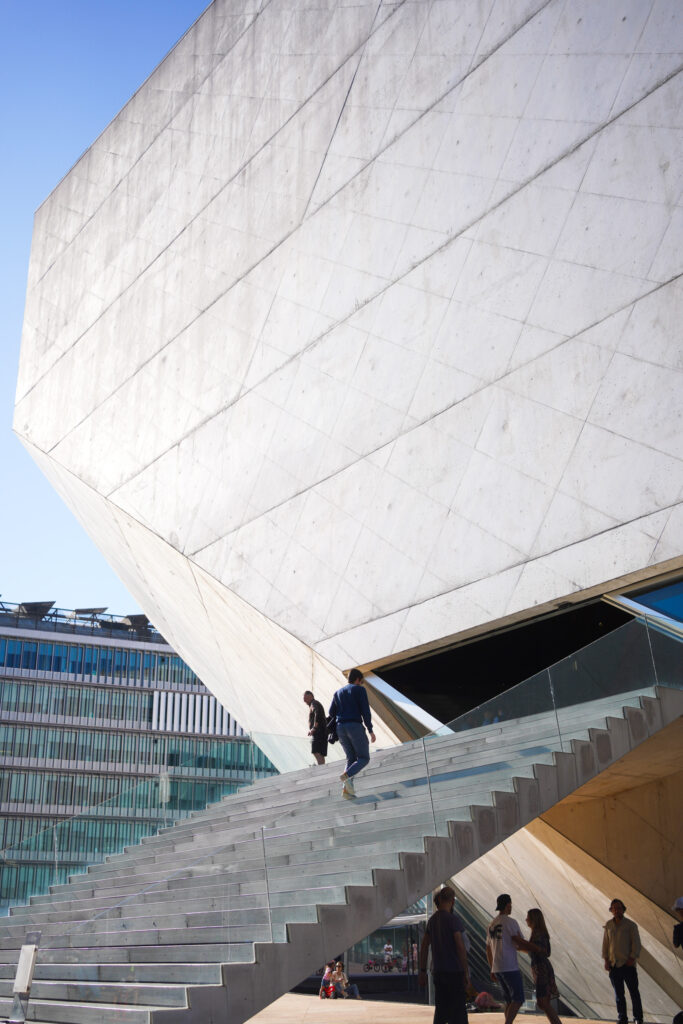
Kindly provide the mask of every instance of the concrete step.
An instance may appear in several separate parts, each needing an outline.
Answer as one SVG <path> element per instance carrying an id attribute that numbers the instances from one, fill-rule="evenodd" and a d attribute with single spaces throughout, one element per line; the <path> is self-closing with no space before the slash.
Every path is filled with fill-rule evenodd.
<path id="1" fill-rule="evenodd" d="M 92 964 L 96 953 L 96 962 L 101 965 L 138 964 L 160 965 L 188 963 L 202 965 L 219 965 L 223 963 L 253 961 L 253 943 L 231 943 L 219 941 L 202 943 L 181 943 L 150 944 L 102 945 L 93 947 L 75 942 L 70 946 L 39 947 L 39 965 L 58 965 Z M 11 966 L 15 973 L 21 944 L 17 942 L 13 945 L 9 944 L 0 950 L 0 963 Z"/>
<path id="2" fill-rule="evenodd" d="M 141 1007 L 99 1003 L 94 1006 L 92 1001 L 72 1002 L 31 999 L 27 1005 L 26 1020 L 51 1024 L 92 1024 L 95 1020 L 100 1024 L 120 1024 L 124 1021 L 134 1024 L 150 1024 L 150 1011 L 162 1008 L 150 1006 Z M 12 999 L 0 998 L 0 1016 L 8 1017 L 12 1005 Z"/>
<path id="3" fill-rule="evenodd" d="M 168 877 L 177 877 L 182 868 L 195 869 L 200 866 L 213 865 L 262 862 L 262 839 L 248 842 L 236 844 L 183 857 L 169 853 L 159 860 L 135 861 L 130 871 L 123 865 L 115 869 L 107 869 L 78 877 L 68 886 L 68 891 L 88 890 L 97 885 L 98 890 L 105 882 L 117 887 L 124 878 L 131 887 L 139 882 L 150 882 Z M 354 827 L 358 836 L 367 831 L 380 832 L 394 827 L 392 823 L 395 812 L 388 798 L 379 804 L 371 798 L 360 798 L 352 803 L 350 807 L 339 800 L 337 816 L 342 824 L 332 827 L 321 822 L 312 832 L 311 843 L 334 835 L 343 827 Z M 429 820 L 429 810 L 424 808 L 424 799 L 420 793 L 416 793 L 402 803 L 402 820 L 404 825 Z M 279 837 L 277 831 L 267 834 L 267 843 Z M 54 888 L 54 894 L 67 891 L 65 886 Z M 407 813 L 411 805 L 415 809 L 412 814 Z"/>
<path id="4" fill-rule="evenodd" d="M 268 924 L 228 928 L 219 926 L 180 927 L 159 929 L 152 921 L 147 928 L 94 932 L 83 929 L 71 932 L 63 931 L 52 934 L 44 934 L 41 938 L 41 949 L 48 948 L 58 950 L 74 948 L 94 950 L 101 947 L 149 946 L 182 945 L 189 947 L 195 944 L 208 945 L 257 942 L 280 941 L 279 936 L 284 934 L 284 925 L 272 927 Z M 23 937 L 3 934 L 0 938 L 0 949 L 19 949 Z"/>
<path id="5" fill-rule="evenodd" d="M 297 894 L 306 893 L 305 899 L 312 901 L 320 894 L 320 901 L 324 903 L 328 888 L 340 890 L 347 884 L 368 884 L 372 879 L 372 872 L 367 866 L 367 858 L 371 855 L 374 867 L 387 868 L 398 868 L 398 854 L 383 854 L 378 844 L 357 857 L 349 856 L 348 849 L 330 850 L 323 869 L 318 862 L 307 860 L 301 853 L 291 865 L 288 857 L 282 858 L 283 862 L 271 865 L 268 888 L 264 883 L 256 893 L 240 893 L 245 886 L 230 886 L 227 892 L 225 886 L 209 886 L 198 889 L 196 895 L 207 893 L 213 898 L 222 898 L 223 904 L 235 908 L 265 905 L 266 889 L 270 890 L 272 906 L 292 905 Z M 54 906 L 53 912 L 60 921 L 71 911 L 96 913 L 102 911 L 117 910 L 121 902 L 126 901 L 125 909 L 128 916 L 145 916 L 152 912 L 147 904 L 154 908 L 169 904 L 185 909 L 185 900 L 192 906 L 196 906 L 195 892 L 192 879 L 183 879 L 175 883 L 183 887 L 130 895 L 111 897 L 105 899 L 64 901 Z M 19 914 L 9 920 L 20 922 L 23 930 L 32 925 L 39 927 L 44 919 L 34 914 L 28 922 Z M 300 886 L 302 870 L 309 870 L 316 887 L 301 891 Z M 409 845 L 417 851 L 423 851 L 423 841 L 414 838 Z"/>
<path id="6" fill-rule="evenodd" d="M 251 893 L 227 892 L 225 886 L 214 886 L 158 891 L 130 896 L 125 902 L 111 900 L 94 900 L 72 901 L 64 906 L 55 906 L 40 913 L 31 915 L 30 926 L 39 927 L 43 922 L 60 921 L 64 923 L 83 920 L 100 913 L 128 917 L 156 915 L 164 906 L 173 905 L 176 910 L 188 911 L 193 909 L 197 912 L 225 908 L 250 910 L 267 906 L 288 906 L 294 893 L 298 893 L 298 902 L 328 902 L 327 886 L 315 878 L 316 887 L 302 891 L 296 886 L 300 879 L 299 874 L 283 891 L 270 890 L 270 895 L 265 884 L 260 892 Z M 371 871 L 367 868 L 362 877 L 359 871 L 351 881 L 359 884 L 371 878 Z M 11 921 L 21 921 L 22 915 L 13 915 Z M 338 897 L 338 891 L 331 896 L 333 901 Z M 29 927 L 27 921 L 22 927 Z"/>
<path id="7" fill-rule="evenodd" d="M 31 992 L 31 1000 L 45 1000 L 51 1003 L 67 1002 L 72 1003 L 87 1002 L 144 1006 L 163 1006 L 186 1007 L 186 984 L 156 983 L 144 983 L 130 980 L 114 982 L 69 981 L 61 980 L 34 980 Z M 13 981 L 0 980 L 0 1000 L 12 1000 Z"/>
<path id="8" fill-rule="evenodd" d="M 73 883 L 53 887 L 51 892 L 43 896 L 35 897 L 31 907 L 37 907 L 46 902 L 67 902 L 72 898 L 118 897 L 123 893 L 142 892 L 155 885 L 161 888 L 183 887 L 190 879 L 212 880 L 216 879 L 225 881 L 228 875 L 232 877 L 236 885 L 243 886 L 251 883 L 256 884 L 264 879 L 263 868 L 241 868 L 238 876 L 233 872 L 211 864 L 203 864 L 190 868 L 182 869 L 160 880 L 156 874 L 136 875 L 130 884 L 126 876 L 104 881 L 96 887 L 91 884 L 80 884 L 80 880 Z"/>
<path id="9" fill-rule="evenodd" d="M 71 882 L 64 884 L 73 890 L 92 888 L 99 885 L 115 885 L 118 878 L 155 877 L 159 878 L 177 876 L 184 870 L 190 871 L 203 865 L 241 862 L 247 864 L 260 861 L 259 853 L 262 849 L 262 841 L 260 836 L 256 842 L 229 844 L 207 852 L 197 852 L 193 855 L 179 856 L 175 860 L 172 854 L 167 855 L 158 862 L 151 858 L 145 862 L 137 860 L 129 865 L 122 864 L 116 868 L 76 876 Z M 54 892 L 64 891 L 65 886 L 54 886 Z"/>
<path id="10" fill-rule="evenodd" d="M 51 944 L 61 936 L 107 944 L 114 939 L 123 942 L 132 935 L 148 934 L 152 929 L 155 933 L 183 931 L 187 941 L 195 941 L 192 936 L 207 929 L 219 929 L 225 933 L 225 940 L 229 942 L 232 932 L 242 940 L 251 936 L 250 928 L 260 940 L 270 937 L 271 931 L 276 925 L 317 920 L 316 904 L 294 904 L 285 906 L 273 906 L 248 910 L 223 909 L 197 912 L 172 911 L 167 907 L 159 913 L 134 916 L 127 914 L 128 907 L 121 908 L 126 916 L 102 915 L 72 922 L 42 921 L 41 943 Z M 0 941 L 6 938 L 22 939 L 27 929 L 22 926 L 3 928 Z"/>
<path id="11" fill-rule="evenodd" d="M 229 822 L 222 818 L 214 820 L 199 819 L 197 824 L 189 826 L 186 822 L 164 831 L 163 837 L 152 837 L 159 842 L 146 841 L 132 860 L 147 857 L 153 849 L 155 854 L 164 849 L 178 853 L 184 846 L 211 845 L 214 833 L 222 832 L 224 836 L 255 834 L 253 829 L 236 829 L 232 815 Z M 485 775 L 495 769 L 486 762 L 496 759 L 501 774 L 515 768 L 516 761 L 512 758 L 501 762 L 505 752 L 499 748 L 488 753 L 488 759 L 482 758 L 480 748 L 478 753 L 479 763 L 476 754 L 465 758 L 444 757 L 437 759 L 435 743 L 434 752 L 429 754 L 430 771 L 449 772 L 448 779 L 465 787 L 471 784 L 476 775 Z M 285 807 L 279 806 L 274 825 L 286 814 L 298 815 L 303 819 L 316 816 L 315 803 L 337 795 L 339 780 L 334 780 L 333 786 L 321 792 L 316 792 L 313 804 L 294 799 Z M 398 771 L 395 767 L 384 776 L 378 769 L 373 771 L 373 791 L 384 785 L 397 785 L 403 781 L 411 781 L 414 776 L 410 764 L 404 765 Z M 111 858 L 102 869 L 107 871 L 107 865 L 115 865 L 118 858 Z M 513 750 L 517 750 L 517 741 L 509 741 Z M 547 750 L 546 756 L 549 760 L 553 753 Z M 414 757 L 413 761 L 419 764 L 420 758 Z M 524 760 L 518 757 L 517 762 L 523 764 Z M 93 869 L 92 874 L 97 874 L 97 870 Z M 468 772 L 468 763 L 472 770 Z"/>
<path id="12" fill-rule="evenodd" d="M 180 914 L 209 914 L 213 913 L 255 915 L 270 908 L 279 912 L 290 906 L 323 903 L 343 902 L 345 897 L 344 887 L 318 885 L 314 888 L 301 890 L 291 883 L 288 888 L 278 892 L 263 893 L 232 897 L 218 893 L 206 898 L 198 898 L 192 890 L 185 890 L 183 899 L 176 893 L 167 893 L 168 899 L 142 902 L 136 896 L 114 906 L 94 909 L 90 906 L 79 906 L 69 905 L 69 909 L 56 910 L 31 917 L 31 926 L 52 931 L 55 924 L 61 927 L 95 919 L 106 922 L 123 921 L 122 928 L 137 918 L 163 919 L 172 907 L 174 917 Z M 369 868 L 361 877 L 360 872 L 354 881 L 360 884 L 372 884 L 372 873 Z M 27 924 L 17 924 L 21 931 L 26 931 Z"/>
<path id="13" fill-rule="evenodd" d="M 129 885 L 126 878 L 118 879 L 118 884 L 97 889 L 95 896 L 91 889 L 66 890 L 54 895 L 39 898 L 24 914 L 14 914 L 7 922 L 27 924 L 32 918 L 32 912 L 40 913 L 46 905 L 45 900 L 53 900 L 54 909 L 67 910 L 72 901 L 77 905 L 82 899 L 95 901 L 98 905 L 111 906 L 133 898 L 154 901 L 157 893 L 181 892 L 197 885 L 203 887 L 217 885 L 233 896 L 243 893 L 257 893 L 266 891 L 267 885 L 263 868 L 243 870 L 231 872 L 227 866 L 222 870 L 212 867 L 208 871 L 204 868 L 181 872 L 178 876 L 160 881 L 154 876 L 135 880 L 136 885 Z M 315 865 L 309 868 L 318 872 L 314 877 L 319 884 L 326 884 L 329 877 L 338 871 L 354 870 L 359 866 L 367 867 L 367 859 L 360 854 L 360 860 L 347 845 L 338 847 L 327 846 L 317 851 L 308 849 L 282 853 L 268 860 L 269 887 L 278 892 L 281 880 L 293 879 L 298 883 L 307 865 Z M 395 866 L 397 857 L 394 853 L 385 853 L 381 842 L 366 844 L 365 848 L 378 866 Z M 423 851 L 423 841 L 419 835 L 405 837 L 403 845 L 406 852 Z"/>
<path id="14" fill-rule="evenodd" d="M 46 981 L 65 981 L 87 983 L 94 985 L 127 982 L 138 984 L 145 983 L 158 985 L 220 984 L 221 978 L 220 966 L 216 963 L 174 963 L 170 962 L 146 964 L 142 963 L 79 963 L 37 963 L 34 974 L 34 993 L 36 983 Z M 16 964 L 0 964 L 0 979 L 12 981 L 16 974 Z"/>

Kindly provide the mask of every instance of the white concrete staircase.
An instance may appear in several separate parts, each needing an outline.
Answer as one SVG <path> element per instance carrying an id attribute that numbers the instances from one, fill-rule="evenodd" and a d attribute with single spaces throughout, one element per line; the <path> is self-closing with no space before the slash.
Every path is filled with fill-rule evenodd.
<path id="1" fill-rule="evenodd" d="M 428 738 L 376 754 L 357 782 L 354 802 L 341 799 L 338 763 L 262 781 L 91 869 L 15 910 L 0 926 L 0 1014 L 7 1016 L 18 950 L 28 930 L 41 929 L 40 954 L 27 1015 L 29 1020 L 67 1024 L 214 1024 L 240 1024 L 309 974 L 526 824 L 683 713 L 683 691 L 667 686 L 650 686 L 613 697 L 588 701 L 560 711 L 544 710 L 504 722 Z"/>

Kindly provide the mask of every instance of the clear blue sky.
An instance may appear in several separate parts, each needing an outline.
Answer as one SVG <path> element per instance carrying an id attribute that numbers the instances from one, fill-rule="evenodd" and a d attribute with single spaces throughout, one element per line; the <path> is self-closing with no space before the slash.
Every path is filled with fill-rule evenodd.
<path id="1" fill-rule="evenodd" d="M 136 603 L 72 515 L 50 487 L 11 430 L 26 281 L 34 211 L 207 5 L 203 0 L 0 0 L 0 200 L 1 206 L 0 261 L 0 597 L 4 601 L 53 600 L 62 608 L 106 605 L 112 614 L 138 611 Z"/>

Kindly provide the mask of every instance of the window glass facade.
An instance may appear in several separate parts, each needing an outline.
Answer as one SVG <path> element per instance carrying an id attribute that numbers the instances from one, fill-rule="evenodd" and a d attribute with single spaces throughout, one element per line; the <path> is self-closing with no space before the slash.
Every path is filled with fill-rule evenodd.
<path id="1" fill-rule="evenodd" d="M 120 720 L 137 725 L 143 722 L 150 722 L 152 717 L 153 694 L 132 689 L 100 688 L 40 682 L 21 682 L 6 680 L 0 682 L 0 713 L 18 712 L 32 715 L 65 716 L 88 719 L 103 718 Z"/>
<path id="2" fill-rule="evenodd" d="M 0 723 L 0 758 L 6 762 L 10 759 L 32 759 L 42 761 L 75 761 L 84 762 L 83 768 L 103 769 L 112 764 L 127 766 L 154 766 L 190 768 L 200 773 L 253 770 L 260 776 L 274 771 L 268 759 L 245 737 L 205 739 L 149 733 L 106 732 L 86 729 Z"/>
<path id="3" fill-rule="evenodd" d="M 666 585 L 648 590 L 632 592 L 627 592 L 625 596 L 629 597 L 635 602 L 675 620 L 683 624 L 683 579 Z"/>
<path id="4" fill-rule="evenodd" d="M 144 641 L 127 640 L 96 644 L 90 636 L 80 637 L 72 625 L 63 638 L 53 621 L 54 640 L 14 635 L 4 627 L 0 610 L 0 913 L 99 861 L 258 778 L 277 771 L 174 651 L 145 648 Z"/>
<path id="5" fill-rule="evenodd" d="M 101 647 L 76 643 L 42 642 L 2 637 L 0 641 L 0 671 L 4 668 L 69 675 L 79 680 L 112 680 L 122 685 L 151 687 L 168 682 L 184 688 L 205 692 L 203 684 L 187 665 L 175 654 L 161 654 L 149 651 L 117 649 L 111 646 Z"/>

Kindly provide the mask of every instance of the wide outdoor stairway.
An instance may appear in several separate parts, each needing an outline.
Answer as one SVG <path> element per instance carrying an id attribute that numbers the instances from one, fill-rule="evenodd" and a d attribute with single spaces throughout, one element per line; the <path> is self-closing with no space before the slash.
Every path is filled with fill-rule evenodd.
<path id="1" fill-rule="evenodd" d="M 680 644 L 677 638 L 636 620 L 425 739 L 373 754 L 370 766 L 356 779 L 356 800 L 341 798 L 338 762 L 261 781 L 97 866 L 14 910 L 0 927 L 0 1014 L 8 1016 L 18 951 L 28 931 L 41 931 L 39 956 L 27 1017 L 42 1022 L 165 1024 L 240 1024 L 357 940 L 378 927 L 683 714 Z"/>

